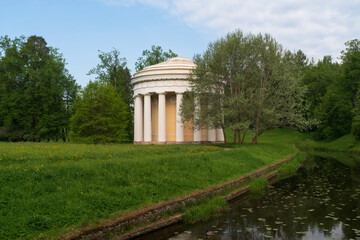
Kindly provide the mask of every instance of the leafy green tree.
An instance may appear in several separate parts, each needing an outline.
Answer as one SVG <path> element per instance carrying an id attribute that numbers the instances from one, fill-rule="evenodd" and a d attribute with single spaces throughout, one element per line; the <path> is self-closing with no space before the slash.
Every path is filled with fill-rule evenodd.
<path id="1" fill-rule="evenodd" d="M 126 129 L 128 124 L 129 114 L 128 109 L 120 94 L 116 92 L 113 86 L 99 81 L 91 82 L 80 92 L 78 98 L 74 105 L 75 111 L 74 115 L 70 118 L 72 131 L 71 138 L 75 141 L 93 143 L 121 142 L 127 139 L 127 133 Z"/>
<path id="2" fill-rule="evenodd" d="M 345 43 L 346 49 L 345 51 L 342 51 L 343 68 L 344 76 L 343 86 L 344 86 L 346 90 L 350 91 L 352 95 L 352 99 L 351 99 L 354 110 L 353 109 L 354 117 L 352 123 L 351 131 L 354 136 L 358 139 L 360 138 L 360 113 L 358 103 L 358 99 L 360 83 L 360 42 L 357 38 L 352 40 Z"/>
<path id="3" fill-rule="evenodd" d="M 116 49 L 111 50 L 113 51 L 107 52 L 103 52 L 99 51 L 99 55 L 100 63 L 94 68 L 89 71 L 88 75 L 95 74 L 97 75 L 96 79 L 102 82 L 107 83 L 113 86 L 116 91 L 120 93 L 125 103 L 130 106 L 133 102 L 133 87 L 131 83 L 131 76 L 130 71 L 126 65 L 126 58 L 120 58 L 120 51 Z"/>
<path id="4" fill-rule="evenodd" d="M 356 95 L 354 98 L 354 82 L 350 79 L 345 77 L 344 65 L 342 67 L 339 63 L 333 62 L 331 56 L 326 56 L 321 60 L 316 63 L 318 64 L 311 63 L 307 68 L 304 75 L 303 82 L 307 88 L 305 96 L 306 99 L 310 104 L 308 116 L 315 118 L 320 122 L 314 130 L 313 136 L 317 139 L 326 139 L 330 140 L 341 136 L 350 132 L 352 124 L 352 114 L 356 101 Z"/>
<path id="5" fill-rule="evenodd" d="M 360 85 L 360 42 L 357 38 L 352 40 L 345 43 L 346 49 L 345 51 L 342 51 L 342 55 L 344 74 L 344 82 L 348 85 L 346 86 L 352 93 L 352 100 L 354 108 L 358 108 L 357 95 Z"/>
<path id="6" fill-rule="evenodd" d="M 126 65 L 126 58 L 121 58 L 119 50 L 114 49 L 109 52 L 99 52 L 99 56 L 100 62 L 97 66 L 89 71 L 88 75 L 97 74 L 96 79 L 101 82 L 112 85 L 116 91 L 122 99 L 126 106 L 128 112 L 133 113 L 133 86 L 131 83 L 131 76 L 130 71 Z M 127 125 L 127 135 L 129 142 L 133 137 L 133 126 L 132 115 L 126 115 L 128 119 L 126 119 Z"/>
<path id="7" fill-rule="evenodd" d="M 319 139 L 326 139 L 331 140 L 342 136 L 350 132 L 352 120 L 352 113 L 351 92 L 347 92 L 340 88 L 339 83 L 334 83 L 328 87 L 326 93 L 321 100 L 321 101 L 316 107 L 314 113 L 316 117 L 320 122 L 318 127 L 315 132 L 315 137 Z M 341 81 L 339 78 L 339 82 Z"/>
<path id="8" fill-rule="evenodd" d="M 135 64 L 135 68 L 137 72 L 141 70 L 145 67 L 163 62 L 171 58 L 179 56 L 175 53 L 174 53 L 170 48 L 168 52 L 164 52 L 161 46 L 158 46 L 152 45 L 151 50 L 145 50 L 142 52 L 142 56 L 138 58 L 137 62 Z"/>
<path id="9" fill-rule="evenodd" d="M 190 98 L 184 98 L 182 105 L 182 112 L 185 120 L 194 119 L 195 128 L 199 129 L 203 126 L 229 128 L 234 131 L 234 143 L 243 143 L 245 135 L 250 128 L 253 133 L 253 143 L 257 143 L 258 136 L 264 129 L 280 126 L 303 126 L 306 120 L 303 116 L 303 102 L 299 100 L 304 91 L 300 85 L 301 69 L 306 63 L 306 58 L 302 52 L 295 54 L 288 53 L 285 57 L 281 46 L 270 35 L 252 34 L 245 35 L 240 31 L 235 31 L 209 45 L 205 53 L 201 55 L 196 55 L 194 61 L 197 65 L 189 79 L 191 85 Z M 203 106 L 198 118 L 195 114 L 194 102 L 195 98 Z"/>
<path id="10" fill-rule="evenodd" d="M 331 56 L 326 56 L 321 60 L 319 60 L 316 64 L 312 63 L 305 69 L 304 74 L 303 80 L 303 84 L 306 85 L 307 90 L 305 94 L 305 97 L 310 105 L 308 115 L 314 117 L 316 117 L 314 112 L 317 107 L 322 100 L 325 95 L 327 91 L 329 86 L 336 83 L 340 79 L 342 75 L 341 65 L 337 63 L 332 62 Z"/>
<path id="11" fill-rule="evenodd" d="M 0 116 L 0 126 L 2 129 L 2 139 L 15 141 L 24 140 L 39 141 L 43 139 L 49 140 L 52 139 L 57 140 L 62 138 L 65 142 L 69 125 L 69 120 L 71 113 L 71 105 L 75 97 L 78 87 L 73 78 L 68 72 L 65 67 L 65 62 L 61 55 L 54 49 L 48 46 L 44 38 L 37 36 L 23 37 L 12 40 L 6 36 L 0 39 L 1 52 L 0 65 Z"/>

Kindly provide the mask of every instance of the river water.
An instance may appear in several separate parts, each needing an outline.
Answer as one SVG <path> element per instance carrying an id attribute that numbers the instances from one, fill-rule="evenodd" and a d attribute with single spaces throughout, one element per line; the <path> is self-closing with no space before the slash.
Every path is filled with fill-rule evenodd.
<path id="1" fill-rule="evenodd" d="M 279 181 L 269 188 L 261 196 L 253 195 L 232 205 L 219 216 L 193 224 L 183 224 L 170 227 L 140 238 L 144 240 L 153 239 L 189 240 L 210 239 L 326 239 L 360 239 L 360 161 L 351 156 L 345 155 L 335 159 L 320 157 L 309 157 L 303 168 L 299 169 L 295 176 Z"/>

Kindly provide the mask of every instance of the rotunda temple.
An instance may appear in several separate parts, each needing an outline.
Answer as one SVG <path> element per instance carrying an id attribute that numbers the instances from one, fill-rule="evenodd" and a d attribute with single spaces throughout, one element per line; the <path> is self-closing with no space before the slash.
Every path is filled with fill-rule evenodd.
<path id="1" fill-rule="evenodd" d="M 191 88 L 187 79 L 189 74 L 196 65 L 189 59 L 181 57 L 175 57 L 164 62 L 146 67 L 135 74 L 132 80 L 134 87 L 134 95 L 135 99 L 134 110 L 134 143 L 139 144 L 143 144 L 156 143 L 160 144 L 177 143 L 190 143 L 223 142 L 224 140 L 222 129 L 208 129 L 204 128 L 200 130 L 193 129 L 192 121 L 187 122 L 183 122 L 180 112 L 180 105 L 184 96 L 189 89 Z M 198 110 L 201 107 L 197 106 Z"/>

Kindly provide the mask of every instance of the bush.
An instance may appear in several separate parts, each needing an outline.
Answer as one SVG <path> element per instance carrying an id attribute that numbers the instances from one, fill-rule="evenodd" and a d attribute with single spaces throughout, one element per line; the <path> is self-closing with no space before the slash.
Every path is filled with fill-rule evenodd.
<path id="1" fill-rule="evenodd" d="M 72 133 L 70 135 L 71 139 L 76 142 L 97 143 L 120 142 L 126 140 L 127 134 L 127 128 L 130 115 L 120 95 L 116 93 L 115 89 L 111 85 L 107 85 L 99 82 L 90 82 L 81 93 L 74 105 L 75 109 L 75 113 L 70 120 Z"/>
<path id="2" fill-rule="evenodd" d="M 227 204 L 227 203 L 223 198 L 219 197 L 216 197 L 212 199 L 207 203 L 197 206 L 191 208 L 187 211 L 185 212 L 184 217 L 183 216 L 185 222 L 189 222 L 201 219 L 205 219 L 212 215 L 218 211 L 225 208 Z"/>
<path id="3" fill-rule="evenodd" d="M 260 178 L 254 178 L 250 180 L 250 187 L 249 191 L 252 193 L 254 193 L 258 192 L 264 188 L 268 185 L 268 180 L 262 177 L 258 177 Z"/>

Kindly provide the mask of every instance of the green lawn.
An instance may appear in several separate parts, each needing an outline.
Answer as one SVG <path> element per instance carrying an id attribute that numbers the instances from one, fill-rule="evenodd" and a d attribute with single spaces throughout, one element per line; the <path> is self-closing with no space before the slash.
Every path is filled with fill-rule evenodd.
<path id="1" fill-rule="evenodd" d="M 102 219 L 115 217 L 138 208 L 184 195 L 200 189 L 211 187 L 235 178 L 290 156 L 297 152 L 291 145 L 300 139 L 301 135 L 290 130 L 280 129 L 266 132 L 260 136 L 259 144 L 238 146 L 226 152 L 221 145 L 135 145 L 130 144 L 104 145 L 93 145 L 62 143 L 0 143 L 0 239 L 36 239 L 57 237 L 74 227 L 96 222 Z"/>

